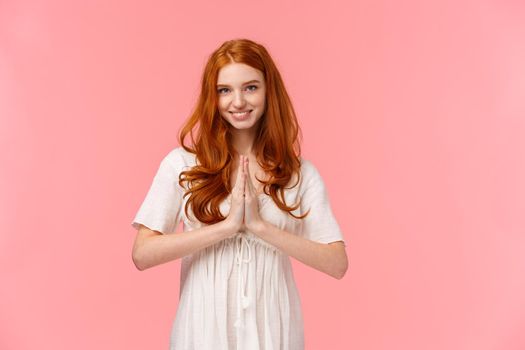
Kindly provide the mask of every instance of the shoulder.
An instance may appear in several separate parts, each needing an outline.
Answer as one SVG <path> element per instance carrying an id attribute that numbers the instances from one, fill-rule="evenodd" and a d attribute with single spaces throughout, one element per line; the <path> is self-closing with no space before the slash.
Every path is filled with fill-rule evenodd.
<path id="1" fill-rule="evenodd" d="M 301 177 L 300 184 L 301 182 L 301 187 L 300 191 L 303 193 L 309 189 L 311 190 L 319 188 L 324 186 L 324 182 L 320 173 L 317 167 L 313 161 L 300 157 L 301 163 Z"/>
<path id="2" fill-rule="evenodd" d="M 316 166 L 311 160 L 303 158 L 304 157 L 299 157 L 301 162 L 301 174 L 303 178 L 303 181 L 310 181 L 310 179 L 315 179 L 321 176 L 320 175 L 320 174 L 317 167 Z"/>
<path id="3" fill-rule="evenodd" d="M 187 166 L 190 167 L 194 166 L 195 162 L 195 154 L 188 151 L 181 146 L 177 146 L 168 152 L 166 156 L 164 157 L 163 162 L 167 162 L 178 169 L 181 169 Z"/>

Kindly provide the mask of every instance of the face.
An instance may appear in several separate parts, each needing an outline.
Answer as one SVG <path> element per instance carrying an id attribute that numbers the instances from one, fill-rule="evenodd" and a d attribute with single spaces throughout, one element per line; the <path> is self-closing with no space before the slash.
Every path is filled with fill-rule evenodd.
<path id="1" fill-rule="evenodd" d="M 222 117 L 233 127 L 240 130 L 243 129 L 248 130 L 257 127 L 259 121 L 265 110 L 265 102 L 266 98 L 264 77 L 262 72 L 248 65 L 241 63 L 230 63 L 219 70 L 217 85 L 218 109 Z"/>

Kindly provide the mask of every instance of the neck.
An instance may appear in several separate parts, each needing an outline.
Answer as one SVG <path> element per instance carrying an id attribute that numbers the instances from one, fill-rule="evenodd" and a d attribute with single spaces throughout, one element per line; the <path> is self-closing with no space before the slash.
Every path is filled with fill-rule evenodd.
<path id="1" fill-rule="evenodd" d="M 238 129 L 234 129 L 231 131 L 232 139 L 232 145 L 237 154 L 240 155 L 248 156 L 252 154 L 254 139 L 255 141 L 256 131 L 257 131 L 255 127 L 251 127 L 253 128 L 240 130 Z"/>

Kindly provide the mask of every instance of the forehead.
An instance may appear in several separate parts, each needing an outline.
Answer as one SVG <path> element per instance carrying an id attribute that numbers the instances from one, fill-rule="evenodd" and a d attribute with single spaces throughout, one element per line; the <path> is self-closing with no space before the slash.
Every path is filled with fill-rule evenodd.
<path id="1" fill-rule="evenodd" d="M 241 63 L 230 63 L 220 69 L 218 74 L 217 85 L 241 85 L 247 82 L 254 80 L 264 81 L 264 78 L 262 72 L 248 65 Z"/>

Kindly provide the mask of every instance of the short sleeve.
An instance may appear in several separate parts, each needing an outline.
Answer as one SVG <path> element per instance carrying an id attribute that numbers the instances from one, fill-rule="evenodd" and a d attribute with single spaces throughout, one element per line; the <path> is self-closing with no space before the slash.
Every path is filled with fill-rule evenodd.
<path id="1" fill-rule="evenodd" d="M 329 243 L 337 241 L 343 241 L 346 247 L 346 242 L 344 238 L 339 225 L 332 211 L 327 190 L 324 182 L 317 168 L 309 160 L 304 160 L 303 169 L 302 173 L 304 182 L 301 199 L 301 213 L 303 214 L 310 209 L 309 215 L 302 219 L 301 234 L 305 238 L 322 243 Z"/>
<path id="2" fill-rule="evenodd" d="M 182 205 L 183 191 L 178 182 L 179 175 L 184 165 L 180 147 L 173 150 L 162 160 L 144 200 L 142 203 L 131 224 L 134 228 L 139 229 L 139 224 L 142 224 L 152 230 L 158 231 L 164 234 L 175 233 L 181 218 L 181 209 Z"/>

